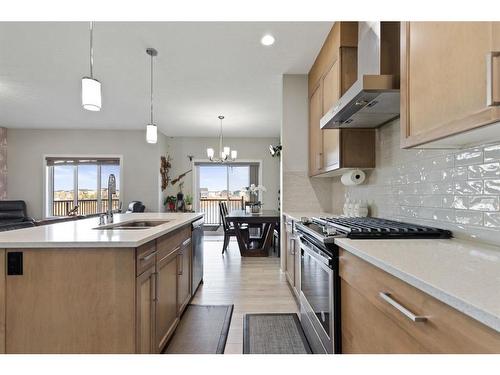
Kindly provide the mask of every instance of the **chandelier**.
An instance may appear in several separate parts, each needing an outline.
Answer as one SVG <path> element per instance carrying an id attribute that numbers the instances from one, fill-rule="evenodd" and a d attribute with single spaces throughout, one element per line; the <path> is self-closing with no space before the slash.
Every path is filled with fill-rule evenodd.
<path id="1" fill-rule="evenodd" d="M 218 117 L 220 121 L 219 145 L 217 157 L 215 156 L 215 152 L 213 148 L 207 148 L 207 154 L 208 158 L 211 162 L 215 162 L 219 163 L 236 161 L 237 155 L 237 150 L 231 150 L 229 146 L 223 146 L 223 140 L 222 121 L 225 117 L 221 115 Z"/>

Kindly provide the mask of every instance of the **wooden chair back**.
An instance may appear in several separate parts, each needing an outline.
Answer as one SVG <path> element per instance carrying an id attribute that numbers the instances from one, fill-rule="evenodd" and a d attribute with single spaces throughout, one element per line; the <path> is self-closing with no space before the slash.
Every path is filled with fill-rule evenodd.
<path id="1" fill-rule="evenodd" d="M 224 201 L 222 203 L 221 201 L 226 217 L 229 214 L 227 204 L 228 203 Z"/>
<path id="2" fill-rule="evenodd" d="M 219 210 L 221 218 L 222 226 L 223 226 L 223 230 L 226 231 L 229 229 L 229 226 L 226 219 L 227 213 L 227 206 L 225 206 L 225 202 L 219 202 Z"/>

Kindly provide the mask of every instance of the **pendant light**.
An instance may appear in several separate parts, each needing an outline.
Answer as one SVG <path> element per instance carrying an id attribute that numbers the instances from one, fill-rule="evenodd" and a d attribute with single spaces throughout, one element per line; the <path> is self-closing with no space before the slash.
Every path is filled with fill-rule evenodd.
<path id="1" fill-rule="evenodd" d="M 98 80 L 93 78 L 93 20 L 90 24 L 90 77 L 86 76 L 82 78 L 81 96 L 83 108 L 90 111 L 100 111 L 101 107 L 101 84 Z"/>
<path id="2" fill-rule="evenodd" d="M 231 150 L 230 147 L 226 146 L 223 147 L 223 138 L 222 121 L 225 117 L 219 114 L 218 118 L 220 122 L 219 145 L 218 154 L 219 155 L 215 156 L 215 152 L 213 148 L 207 148 L 207 156 L 209 160 L 213 162 L 220 163 L 231 161 L 235 161 L 237 157 L 237 150 Z"/>
<path id="3" fill-rule="evenodd" d="M 151 58 L 151 66 L 150 71 L 151 75 L 150 84 L 150 122 L 146 128 L 146 141 L 153 144 L 157 143 L 157 127 L 154 123 L 153 118 L 153 64 L 153 57 L 158 55 L 157 50 L 153 48 L 149 48 L 145 51 Z"/>

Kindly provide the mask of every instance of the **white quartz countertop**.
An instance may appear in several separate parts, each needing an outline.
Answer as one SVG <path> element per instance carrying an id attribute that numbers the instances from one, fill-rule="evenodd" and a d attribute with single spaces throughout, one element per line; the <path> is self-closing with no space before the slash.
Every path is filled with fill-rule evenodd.
<path id="1" fill-rule="evenodd" d="M 159 221 L 167 220 L 169 222 L 145 229 L 120 230 L 114 229 L 96 229 L 99 225 L 99 217 L 59 223 L 4 232 L 0 232 L 0 248 L 73 248 L 96 247 L 136 247 L 203 217 L 203 213 L 132 213 L 130 214 L 114 214 L 114 224 L 138 220 Z"/>
<path id="2" fill-rule="evenodd" d="M 335 243 L 342 248 L 458 310 L 467 315 L 500 332 L 500 247 L 491 246 L 478 243 L 455 239 L 443 240 L 430 239 L 414 240 L 364 240 L 336 239 Z"/>

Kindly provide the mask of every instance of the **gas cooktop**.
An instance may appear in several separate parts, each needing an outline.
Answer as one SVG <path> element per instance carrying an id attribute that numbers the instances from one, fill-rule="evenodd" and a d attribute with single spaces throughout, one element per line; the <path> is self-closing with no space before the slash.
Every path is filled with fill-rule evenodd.
<path id="1" fill-rule="evenodd" d="M 317 239 L 321 238 L 323 242 L 332 242 L 327 240 L 333 237 L 343 237 L 353 239 L 404 239 L 408 238 L 413 239 L 419 238 L 424 239 L 430 239 L 449 238 L 453 235 L 450 231 L 426 226 L 384 219 L 376 218 L 328 217 L 323 217 L 319 218 L 313 218 L 309 221 L 300 224 L 298 228 L 300 231 L 300 225 L 306 228 L 308 233 L 314 235 Z"/>

